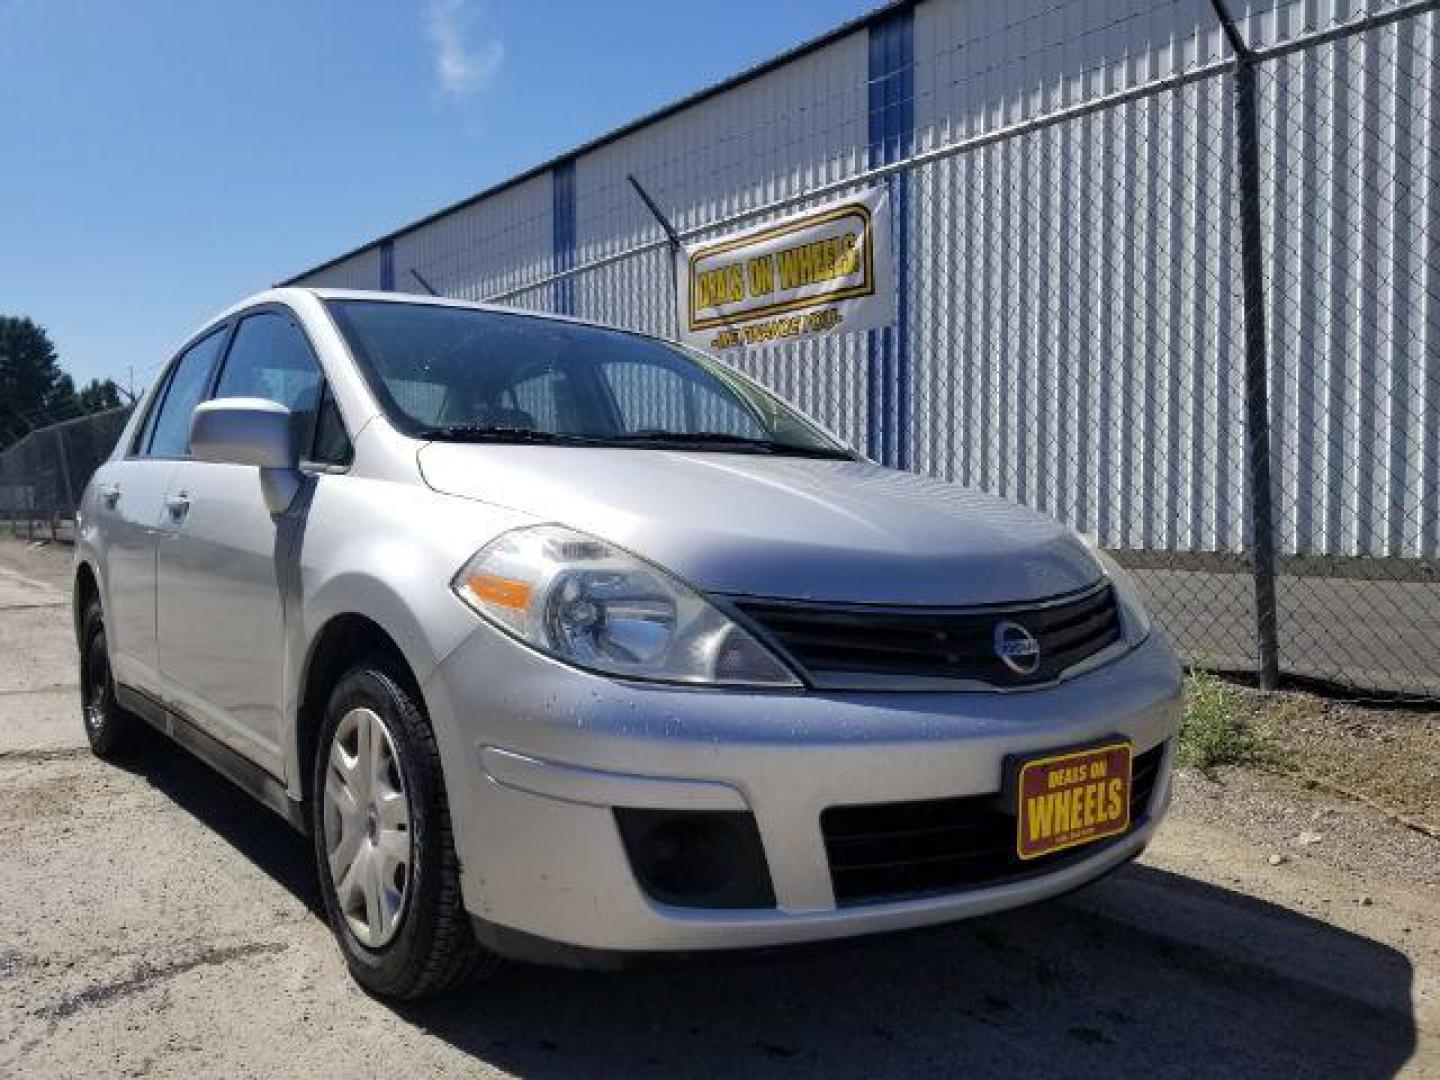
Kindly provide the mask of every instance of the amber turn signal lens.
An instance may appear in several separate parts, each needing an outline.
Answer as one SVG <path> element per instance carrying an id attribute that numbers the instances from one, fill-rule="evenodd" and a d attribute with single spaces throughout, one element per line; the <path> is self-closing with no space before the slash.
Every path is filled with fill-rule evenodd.
<path id="1" fill-rule="evenodd" d="M 524 610 L 528 608 L 533 592 L 532 587 L 524 582 L 483 573 L 472 575 L 467 582 L 467 587 L 474 597 L 479 601 L 514 610 Z"/>

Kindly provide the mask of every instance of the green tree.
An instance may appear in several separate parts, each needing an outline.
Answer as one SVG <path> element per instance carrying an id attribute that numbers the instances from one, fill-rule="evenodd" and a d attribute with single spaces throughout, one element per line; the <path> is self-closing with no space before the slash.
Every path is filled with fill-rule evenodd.
<path id="1" fill-rule="evenodd" d="M 102 380 L 94 379 L 79 391 L 76 397 L 81 410 L 86 413 L 96 412 L 116 408 L 122 404 L 120 389 L 113 379 Z"/>
<path id="2" fill-rule="evenodd" d="M 113 380 L 93 380 L 77 393 L 72 377 L 60 368 L 57 352 L 46 331 L 29 318 L 0 315 L 0 448 L 7 446 L 32 429 L 87 413 L 115 407 L 121 403 L 119 389 Z"/>
<path id="3" fill-rule="evenodd" d="M 48 421 L 51 407 L 74 395 L 73 382 L 66 386 L 66 378 L 59 367 L 57 353 L 45 330 L 28 318 L 0 316 L 0 407 L 1 439 L 7 443 L 29 428 L 41 426 Z"/>

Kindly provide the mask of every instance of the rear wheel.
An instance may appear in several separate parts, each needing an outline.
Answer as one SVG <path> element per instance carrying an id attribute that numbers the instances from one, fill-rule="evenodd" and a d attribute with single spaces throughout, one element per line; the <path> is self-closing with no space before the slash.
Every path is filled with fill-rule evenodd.
<path id="1" fill-rule="evenodd" d="M 363 663 L 344 676 L 332 692 L 317 747 L 312 786 L 315 857 L 329 920 L 353 976 L 369 991 L 394 998 L 414 998 L 446 990 L 494 970 L 499 960 L 476 942 L 460 897 L 459 876 L 438 749 L 420 705 L 384 660 Z"/>
<path id="2" fill-rule="evenodd" d="M 101 605 L 98 598 L 92 598 L 87 604 L 82 616 L 80 640 L 80 683 L 83 721 L 87 738 L 92 751 L 102 759 L 113 759 L 133 750 L 142 740 L 145 734 L 144 722 L 140 718 L 120 707 L 116 699 Z"/>

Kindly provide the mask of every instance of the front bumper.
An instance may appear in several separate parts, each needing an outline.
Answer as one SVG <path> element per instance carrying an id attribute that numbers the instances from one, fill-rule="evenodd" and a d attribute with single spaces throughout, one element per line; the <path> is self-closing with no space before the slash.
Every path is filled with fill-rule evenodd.
<path id="1" fill-rule="evenodd" d="M 1007 693 L 898 693 L 744 692 L 623 683 L 575 671 L 482 626 L 439 666 L 423 688 L 441 746 L 467 909 L 492 928 L 585 949 L 630 952 L 762 947 L 922 926 L 1010 908 L 1066 892 L 1113 869 L 1144 848 L 1169 800 L 1170 750 L 1166 753 L 1146 817 L 1128 834 L 1040 875 L 956 892 L 842 906 L 835 900 L 820 817 L 827 807 L 946 798 L 1000 792 L 1005 758 L 1122 734 L 1140 754 L 1177 734 L 1180 714 L 1180 669 L 1158 634 L 1113 664 L 1049 688 Z M 774 893 L 774 907 L 718 910 L 659 904 L 642 888 L 632 870 L 616 822 L 615 807 L 745 811 L 755 816 Z"/>

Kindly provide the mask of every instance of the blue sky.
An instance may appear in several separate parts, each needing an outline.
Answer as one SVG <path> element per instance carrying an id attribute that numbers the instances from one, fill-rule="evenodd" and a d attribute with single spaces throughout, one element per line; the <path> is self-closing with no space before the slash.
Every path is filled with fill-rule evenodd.
<path id="1" fill-rule="evenodd" d="M 76 381 L 107 375 L 143 386 L 172 346 L 212 313 L 262 287 L 474 192 L 875 7 L 873 0 L 727 0 L 726 4 L 589 0 L 256 0 L 228 4 L 175 0 L 0 0 L 0 306 L 0 314 L 28 315 L 48 328 Z"/>

